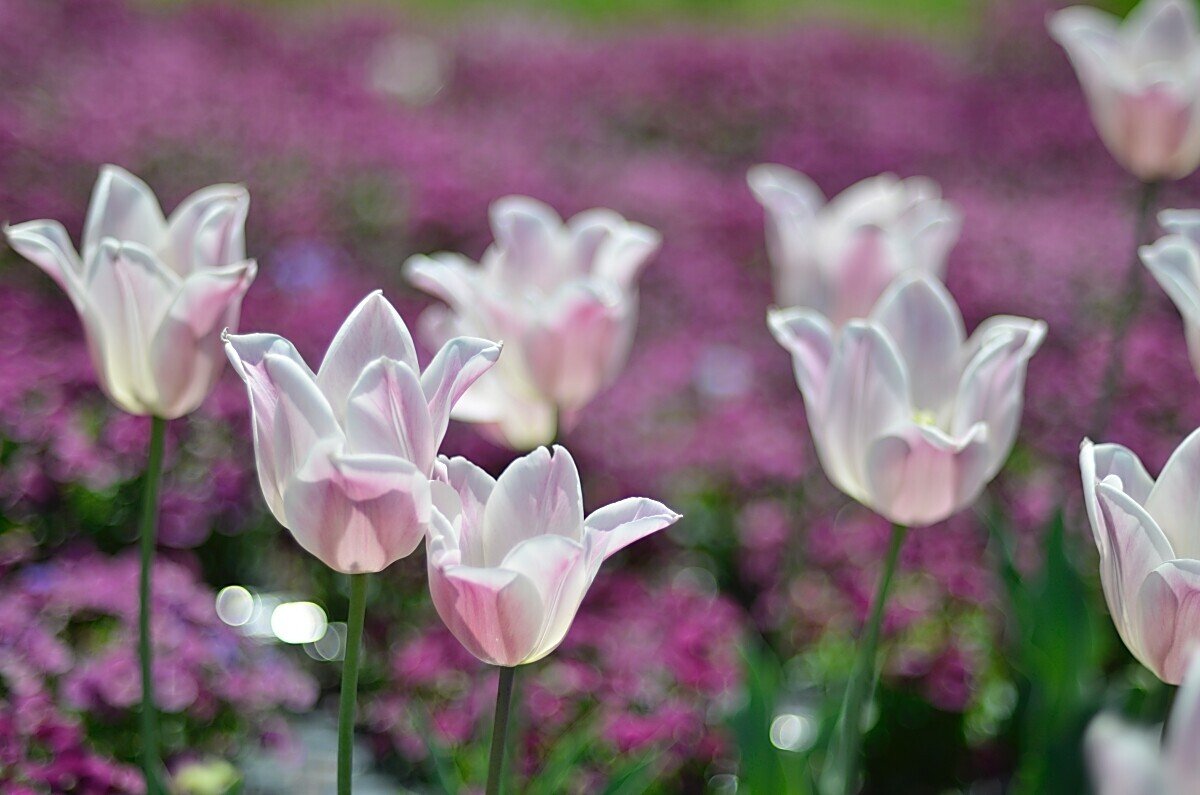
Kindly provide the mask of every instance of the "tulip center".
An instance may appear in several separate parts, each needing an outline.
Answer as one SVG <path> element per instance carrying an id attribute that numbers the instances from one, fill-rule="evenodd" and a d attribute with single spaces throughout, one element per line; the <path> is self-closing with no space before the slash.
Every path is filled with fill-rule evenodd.
<path id="1" fill-rule="evenodd" d="M 934 412 L 928 410 L 918 409 L 914 411 L 913 420 L 917 425 L 937 427 L 937 418 Z"/>

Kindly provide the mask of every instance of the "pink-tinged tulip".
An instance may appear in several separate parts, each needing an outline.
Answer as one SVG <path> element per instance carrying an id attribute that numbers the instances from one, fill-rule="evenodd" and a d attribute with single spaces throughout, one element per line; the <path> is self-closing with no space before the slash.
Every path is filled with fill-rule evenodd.
<path id="1" fill-rule="evenodd" d="M 1200 714 L 1200 656 L 1194 654 L 1187 666 L 1185 678 L 1175 698 L 1168 727 L 1160 746 L 1160 730 L 1130 725 L 1115 716 L 1103 714 L 1094 719 L 1088 729 L 1086 740 L 1086 752 L 1097 795 L 1197 795 L 1200 791 Z"/>
<path id="2" fill-rule="evenodd" d="M 83 232 L 81 254 L 77 252 L 62 224 L 52 220 L 31 221 L 4 229 L 12 247 L 51 276 L 66 291 L 81 319 L 100 386 L 115 404 L 128 413 L 174 419 L 195 410 L 209 393 L 224 365 L 220 339 L 221 330 L 237 326 L 242 299 L 257 273 L 255 261 L 245 259 L 243 228 L 250 200 L 245 189 L 237 185 L 215 185 L 192 194 L 166 219 L 152 191 L 140 180 L 117 166 L 104 166 L 95 187 Z"/>
<path id="3" fill-rule="evenodd" d="M 1200 378 L 1200 210 L 1167 210 L 1158 215 L 1159 224 L 1169 233 L 1150 246 L 1142 246 L 1139 252 L 1142 261 L 1177 307 L 1184 320 L 1185 337 L 1193 367 Z"/>
<path id="4" fill-rule="evenodd" d="M 1081 447 L 1080 464 L 1087 513 L 1099 553 L 1101 579 L 1110 614 L 1121 637 L 1132 654 L 1163 681 L 1176 685 L 1182 680 L 1192 647 L 1200 644 L 1200 559 L 1200 508 L 1196 496 L 1200 486 L 1200 431 L 1193 432 L 1170 457 L 1156 482 L 1151 478 L 1136 455 L 1117 444 L 1094 445 L 1086 439 Z"/>
<path id="5" fill-rule="evenodd" d="M 491 341 L 460 337 L 446 342 L 422 373 L 409 331 L 392 305 L 377 291 L 359 303 L 336 334 L 316 375 L 288 340 L 272 334 L 227 335 L 225 352 L 247 386 L 253 414 L 253 436 L 260 484 L 268 506 L 277 520 L 291 531 L 300 545 L 332 568 L 343 573 L 377 572 L 413 551 L 426 531 L 431 515 L 430 481 L 451 410 L 467 388 L 495 362 L 501 349 Z"/>
<path id="6" fill-rule="evenodd" d="M 531 663 L 551 653 L 562 641 L 603 560 L 635 541 L 674 523 L 680 516 L 658 502 L 644 498 L 628 498 L 598 509 L 585 518 L 579 476 L 573 459 L 565 449 L 556 445 L 552 451 L 541 447 L 513 462 L 496 480 L 463 458 L 446 459 L 442 482 L 433 484 L 437 511 L 428 542 L 428 574 L 433 601 L 441 618 L 464 646 L 483 661 L 503 667 Z"/>
<path id="7" fill-rule="evenodd" d="M 406 276 L 414 284 L 447 304 L 429 308 L 420 320 L 426 342 L 436 345 L 455 335 L 468 334 L 504 341 L 506 353 L 494 369 L 481 379 L 455 408 L 454 419 L 480 424 L 490 437 L 514 449 L 526 450 L 551 441 L 560 430 L 570 426 L 578 413 L 623 367 L 636 328 L 638 274 L 661 243 L 657 232 L 603 208 L 586 211 L 564 223 L 551 207 L 526 197 L 512 196 L 497 200 L 489 210 L 495 242 L 487 249 L 478 265 L 455 253 L 412 257 L 405 265 Z"/>
<path id="8" fill-rule="evenodd" d="M 1116 17 L 1092 7 L 1076 6 L 1052 14 L 1048 22 L 1051 35 L 1065 48 L 1086 95 L 1094 125 L 1115 159 L 1134 175 L 1145 182 L 1186 177 L 1200 165 L 1200 38 L 1193 0 L 1146 0 L 1133 10 L 1123 24 Z"/>
<path id="9" fill-rule="evenodd" d="M 750 188 L 765 209 L 768 252 L 773 268 L 777 305 L 815 309 L 839 326 L 852 319 L 865 317 L 888 286 L 901 273 L 913 269 L 942 278 L 949 251 L 959 237 L 961 214 L 942 198 L 937 183 L 919 176 L 902 180 L 888 173 L 858 182 L 827 203 L 820 189 L 805 175 L 780 165 L 758 165 L 749 170 L 747 177 Z"/>
<path id="10" fill-rule="evenodd" d="M 796 308 L 770 311 L 769 324 L 776 339 L 792 354 L 796 377 L 805 401 L 811 435 L 827 476 L 842 491 L 898 525 L 926 525 L 941 521 L 970 504 L 1001 468 L 1016 438 L 1021 413 L 1026 365 L 1046 334 L 1044 322 L 1006 316 L 987 319 L 968 340 L 959 308 L 939 280 L 911 272 L 900 277 L 881 298 L 867 319 L 851 321 L 839 331 L 818 311 Z"/>

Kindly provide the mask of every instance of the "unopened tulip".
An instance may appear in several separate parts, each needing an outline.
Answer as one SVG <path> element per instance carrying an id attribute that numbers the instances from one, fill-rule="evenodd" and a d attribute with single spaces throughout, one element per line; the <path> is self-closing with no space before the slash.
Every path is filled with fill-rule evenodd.
<path id="1" fill-rule="evenodd" d="M 1016 438 L 1021 413 L 1026 365 L 1046 334 L 1044 322 L 1008 316 L 988 319 L 967 340 L 959 308 L 939 280 L 911 272 L 893 283 L 866 319 L 852 321 L 838 330 L 818 311 L 796 308 L 771 311 L 768 322 L 777 340 L 792 354 L 796 377 L 806 405 L 810 430 L 825 473 L 840 490 L 897 524 L 912 526 L 937 523 L 969 505 L 1001 468 Z"/>
<path id="2" fill-rule="evenodd" d="M 289 529 L 301 546 L 333 569 L 345 573 L 377 572 L 412 552 L 425 534 L 431 515 L 430 481 L 452 408 L 469 386 L 498 359 L 500 346 L 482 339 L 458 338 L 446 342 L 422 373 L 408 328 L 389 302 L 377 291 L 360 303 L 338 331 L 315 375 L 288 340 L 272 334 L 233 335 L 226 338 L 226 354 L 247 386 L 253 414 L 253 434 L 260 485 L 269 508 L 279 522 Z"/>
<path id="3" fill-rule="evenodd" d="M 245 259 L 243 229 L 250 200 L 245 189 L 237 185 L 215 185 L 189 196 L 167 220 L 151 190 L 140 180 L 117 166 L 104 166 L 94 190 L 78 254 L 62 224 L 48 220 L 29 221 L 4 230 L 12 247 L 51 276 L 66 291 L 81 319 L 100 386 L 115 404 L 129 413 L 173 419 L 194 411 L 209 393 L 224 365 L 220 339 L 221 330 L 237 326 L 242 299 L 256 274 L 255 261 Z"/>
<path id="4" fill-rule="evenodd" d="M 404 267 L 410 282 L 447 304 L 430 308 L 420 320 L 426 342 L 436 345 L 456 335 L 470 334 L 504 341 L 506 353 L 494 369 L 481 379 L 455 408 L 454 418 L 481 425 L 489 437 L 522 451 L 551 441 L 574 421 L 578 412 L 618 375 L 626 359 L 636 326 L 638 274 L 660 244 L 659 234 L 648 227 L 629 222 L 611 210 L 593 209 L 563 222 L 553 209 L 533 199 L 511 195 L 492 204 L 490 215 L 495 240 L 478 265 L 455 253 L 412 257 Z"/>
<path id="5" fill-rule="evenodd" d="M 943 277 L 948 253 L 957 239 L 961 225 L 960 212 L 942 198 L 937 183 L 919 176 L 902 180 L 888 173 L 861 181 L 828 202 L 818 187 L 807 176 L 781 165 L 758 165 L 749 170 L 747 177 L 751 189 L 766 211 L 767 244 L 774 275 L 776 302 L 779 306 L 813 308 L 839 326 L 851 319 L 865 317 L 895 277 L 909 269 Z"/>
<path id="6" fill-rule="evenodd" d="M 1087 731 L 1086 748 L 1089 765 L 1097 795 L 1197 795 L 1200 791 L 1200 714 L 1200 655 L 1193 655 L 1188 665 L 1182 686 L 1176 694 L 1165 736 L 1160 744 L 1160 731 L 1150 728 L 1130 725 L 1115 716 L 1104 713 L 1093 720 Z"/>
<path id="7" fill-rule="evenodd" d="M 584 518 L 580 479 L 573 459 L 565 449 L 556 445 L 552 451 L 542 447 L 513 462 L 496 480 L 461 457 L 445 461 L 444 483 L 434 483 L 437 511 L 428 542 L 428 573 L 434 605 L 449 629 L 470 652 L 485 662 L 502 666 L 515 666 L 536 661 L 552 652 L 563 640 L 603 560 L 626 546 L 675 522 L 680 516 L 655 500 L 628 498 L 599 509 Z"/>
<path id="8" fill-rule="evenodd" d="M 1193 367 L 1200 378 L 1200 210 L 1168 210 L 1159 214 L 1159 223 L 1169 233 L 1150 246 L 1144 246 L 1138 251 L 1142 261 L 1177 307 L 1184 320 L 1185 337 Z"/>
<path id="9" fill-rule="evenodd" d="M 1065 48 L 1086 95 L 1094 125 L 1108 149 L 1122 166 L 1144 182 L 1186 177 L 1200 165 L 1200 44 L 1194 0 L 1145 0 L 1123 21 L 1094 7 L 1080 6 L 1060 10 L 1049 17 L 1050 34 Z"/>
<path id="10" fill-rule="evenodd" d="M 1193 432 L 1171 455 L 1157 480 L 1152 479 L 1136 455 L 1121 445 L 1082 443 L 1080 463 L 1087 513 L 1099 552 L 1101 581 L 1112 620 L 1128 649 L 1140 662 L 1166 683 L 1177 684 L 1182 680 L 1193 647 L 1200 644 L 1200 544 L 1200 501 L 1200 431 Z"/>

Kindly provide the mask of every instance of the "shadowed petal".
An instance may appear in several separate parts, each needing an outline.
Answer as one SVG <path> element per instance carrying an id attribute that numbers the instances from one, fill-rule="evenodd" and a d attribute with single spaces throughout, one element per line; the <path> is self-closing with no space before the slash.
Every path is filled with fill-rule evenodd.
<path id="1" fill-rule="evenodd" d="M 954 397 L 962 371 L 961 351 L 966 337 L 962 317 L 955 302 L 943 285 L 933 277 L 914 271 L 897 278 L 879 300 L 871 315 L 872 320 L 886 329 L 906 366 L 914 407 L 936 413 Z"/>
<path id="2" fill-rule="evenodd" d="M 871 447 L 866 464 L 870 506 L 893 522 L 909 526 L 924 526 L 944 520 L 973 502 L 987 483 L 988 441 L 986 427 L 981 423 L 974 426 L 961 439 L 953 439 L 935 428 L 911 425 L 903 430 L 882 436 Z"/>
<path id="3" fill-rule="evenodd" d="M 350 449 L 357 453 L 371 453 L 400 456 L 411 461 L 428 476 L 432 473 L 436 451 L 427 402 L 418 376 L 407 364 L 387 358 L 380 358 L 365 368 L 350 393 L 345 412 L 345 428 Z"/>
<path id="4" fill-rule="evenodd" d="M 1114 716 L 1103 714 L 1093 720 L 1089 726 L 1085 743 L 1091 776 L 1097 795 L 1164 795 L 1164 785 L 1157 732 L 1139 727 L 1130 726 Z"/>
<path id="5" fill-rule="evenodd" d="M 584 550 L 580 543 L 560 535 L 544 535 L 527 539 L 516 546 L 506 555 L 501 565 L 501 569 L 518 572 L 528 578 L 536 587 L 545 610 L 544 620 L 530 655 L 524 662 L 533 662 L 549 654 L 560 644 L 567 633 L 590 584 Z"/>
<path id="6" fill-rule="evenodd" d="M 815 311 L 797 308 L 785 309 L 773 309 L 768 312 L 768 325 L 775 339 L 792 354 L 796 379 L 810 412 L 820 405 L 820 398 L 826 385 L 828 371 L 833 354 L 833 329 L 828 320 Z"/>
<path id="7" fill-rule="evenodd" d="M 1169 541 L 1176 557 L 1183 558 L 1200 559 L 1200 429 L 1190 434 L 1172 454 L 1163 468 L 1144 504 L 1147 513 L 1153 518 Z"/>
<path id="8" fill-rule="evenodd" d="M 1164 563 L 1149 574 L 1137 595 L 1137 610 L 1138 632 L 1143 653 L 1138 658 L 1167 684 L 1178 684 L 1183 680 L 1187 665 L 1200 643 L 1200 560 L 1172 560 Z"/>
<path id="9" fill-rule="evenodd" d="M 501 353 L 501 346 L 491 341 L 468 337 L 459 337 L 451 340 L 441 347 L 421 376 L 421 383 L 428 407 L 435 447 L 439 446 L 445 434 L 453 407 L 476 380 L 495 364 Z"/>
<path id="10" fill-rule="evenodd" d="M 541 447 L 511 463 L 498 479 L 484 511 L 484 560 L 489 565 L 497 565 L 514 548 L 524 540 L 543 535 L 561 535 L 578 543 L 582 542 L 583 512 L 580 480 L 574 460 L 565 448 L 556 445 L 552 451 Z"/>
<path id="11" fill-rule="evenodd" d="M 528 578 L 517 572 L 460 565 L 439 566 L 436 556 L 430 556 L 428 575 L 432 599 L 439 615 L 450 631 L 468 651 L 485 662 L 493 665 L 514 666 L 522 663 L 533 651 L 544 621 L 545 612 L 537 590 Z"/>

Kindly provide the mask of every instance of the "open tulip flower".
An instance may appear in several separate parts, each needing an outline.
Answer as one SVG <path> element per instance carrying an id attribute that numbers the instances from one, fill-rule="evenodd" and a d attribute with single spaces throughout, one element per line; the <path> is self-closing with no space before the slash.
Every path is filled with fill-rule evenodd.
<path id="1" fill-rule="evenodd" d="M 865 317 L 894 278 L 902 272 L 912 269 L 943 277 L 949 250 L 957 240 L 961 225 L 960 213 L 942 198 L 937 183 L 919 176 L 902 180 L 888 173 L 858 182 L 827 203 L 822 192 L 807 176 L 781 165 L 758 165 L 749 170 L 747 177 L 750 188 L 765 209 L 768 252 L 774 271 L 776 303 L 781 306 L 813 308 L 839 326 L 851 319 Z"/>
<path id="2" fill-rule="evenodd" d="M 1065 48 L 1087 97 L 1093 122 L 1106 146 L 1122 166 L 1144 182 L 1181 178 L 1192 173 L 1200 162 L 1200 44 L 1194 0 L 1146 0 L 1133 10 L 1123 24 L 1116 17 L 1092 7 L 1080 6 L 1060 10 L 1049 18 L 1049 30 L 1056 40 Z"/>
<path id="3" fill-rule="evenodd" d="M 1101 581 L 1113 622 L 1130 652 L 1163 681 L 1177 685 L 1183 678 L 1192 647 L 1200 643 L 1200 613 L 1195 609 L 1200 599 L 1200 514 L 1196 497 L 1200 484 L 1200 431 L 1195 431 L 1173 452 L 1156 481 L 1151 478 L 1136 455 L 1121 445 L 1082 443 L 1080 465 L 1088 517 L 1099 552 Z"/>
<path id="4" fill-rule="evenodd" d="M 1142 261 L 1177 307 L 1184 320 L 1185 337 L 1193 367 L 1200 377 L 1200 210 L 1166 210 L 1158 215 L 1159 224 L 1169 233 L 1150 246 L 1144 246 L 1138 251 Z"/>
<path id="5" fill-rule="evenodd" d="M 194 411 L 209 393 L 225 363 L 219 339 L 222 329 L 236 327 L 244 294 L 257 274 L 255 262 L 245 258 L 243 229 L 249 202 L 247 191 L 239 185 L 217 185 L 198 191 L 183 201 L 167 220 L 152 192 L 142 181 L 117 166 L 104 166 L 95 185 L 78 254 L 62 224 L 49 220 L 32 221 L 5 228 L 11 246 L 50 275 L 69 296 L 81 319 L 100 386 L 115 404 L 129 413 L 173 419 Z"/>
<path id="6" fill-rule="evenodd" d="M 866 319 L 851 321 L 840 330 L 814 309 L 771 310 L 768 323 L 777 340 L 792 354 L 796 377 L 805 401 L 813 441 L 826 474 L 842 491 L 897 524 L 909 526 L 937 523 L 970 504 L 1000 469 L 1015 441 L 1021 412 L 1026 365 L 1046 334 L 1044 322 L 1005 316 L 988 319 L 967 340 L 960 311 L 943 285 L 933 277 L 911 272 L 896 279 Z"/>
<path id="7" fill-rule="evenodd" d="M 674 523 L 680 516 L 662 504 L 646 498 L 628 498 L 596 510 L 585 518 L 579 474 L 569 451 L 556 445 L 552 452 L 543 446 L 515 461 L 496 480 L 463 458 L 449 459 L 434 492 L 438 512 L 428 540 L 428 574 L 433 602 L 444 623 L 470 652 L 487 663 L 509 667 L 530 663 L 549 655 L 562 641 L 603 560 L 635 541 Z"/>
<path id="8" fill-rule="evenodd" d="M 489 214 L 495 239 L 478 265 L 455 253 L 412 257 L 404 267 L 410 282 L 446 303 L 429 309 L 420 320 L 425 340 L 434 346 L 463 333 L 503 341 L 506 353 L 494 369 L 482 378 L 455 408 L 454 418 L 480 424 L 491 438 L 520 451 L 550 442 L 602 388 L 609 384 L 622 369 L 636 328 L 638 274 L 659 245 L 659 233 L 603 208 L 586 211 L 564 223 L 551 207 L 527 197 L 511 196 L 495 201 Z"/>
<path id="9" fill-rule="evenodd" d="M 1184 681 L 1175 698 L 1165 736 L 1160 743 L 1160 731 L 1130 725 L 1112 715 L 1102 714 L 1093 720 L 1087 731 L 1086 751 L 1097 795 L 1195 795 L 1200 789 L 1200 728 L 1200 655 L 1193 654 L 1188 664 Z"/>
<path id="10" fill-rule="evenodd" d="M 304 548 L 336 571 L 347 573 L 377 572 L 412 552 L 423 537 L 431 516 L 430 481 L 452 408 L 468 387 L 497 360 L 501 348 L 488 340 L 461 337 L 448 341 L 421 373 L 412 339 L 402 319 L 380 292 L 373 293 L 357 306 L 336 334 L 315 376 L 290 342 L 272 334 L 228 335 L 225 350 L 248 389 L 253 415 L 253 434 L 260 485 L 270 510 Z"/>

